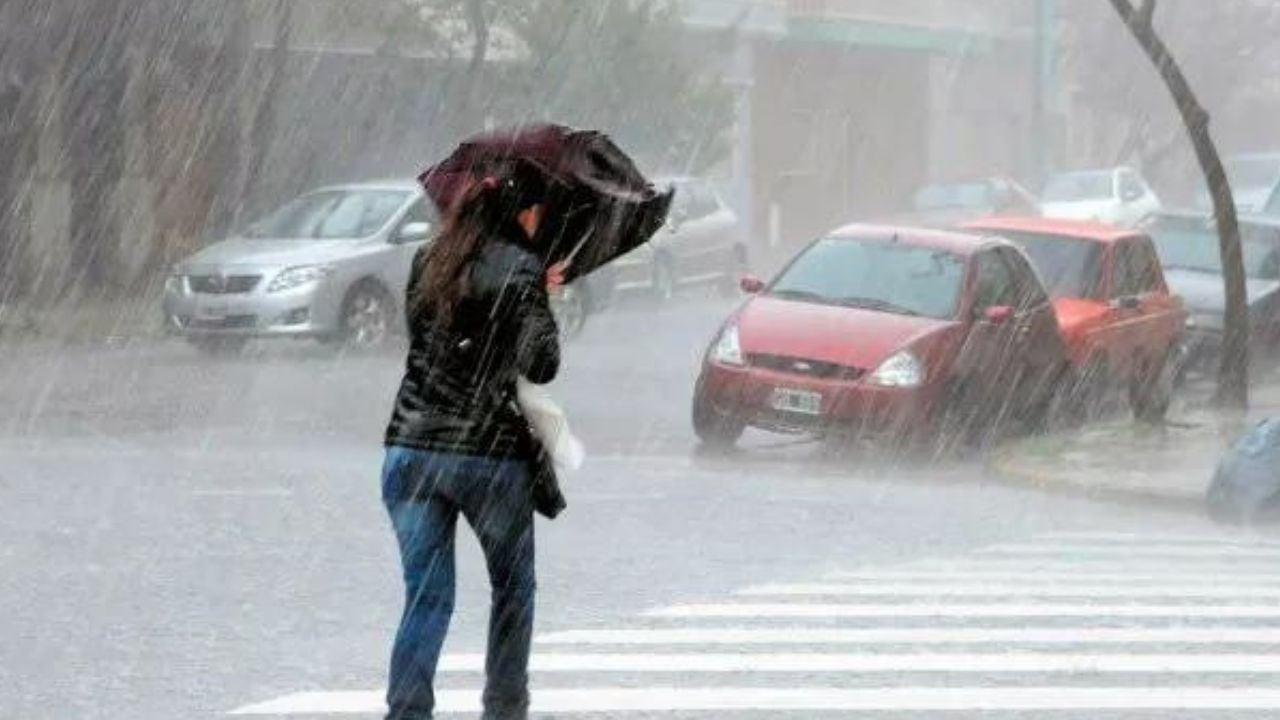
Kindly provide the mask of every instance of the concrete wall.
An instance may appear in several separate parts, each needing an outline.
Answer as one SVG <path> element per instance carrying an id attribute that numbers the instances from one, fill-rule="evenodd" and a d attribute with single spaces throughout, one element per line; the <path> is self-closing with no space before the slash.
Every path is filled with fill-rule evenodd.
<path id="1" fill-rule="evenodd" d="M 1032 148 L 1035 141 L 1032 137 L 1033 67 L 1029 45 L 1004 42 L 989 54 L 965 56 L 935 55 L 929 61 L 930 101 L 930 150 L 929 177 L 937 180 L 960 179 L 991 175 L 1028 178 L 1034 174 Z"/>
<path id="2" fill-rule="evenodd" d="M 857 218 L 890 212 L 908 197 L 912 189 L 923 179 L 928 159 L 927 56 L 868 50 L 826 48 L 781 42 L 758 45 L 752 94 L 752 223 L 757 247 L 775 256 L 788 254 L 826 230 Z"/>

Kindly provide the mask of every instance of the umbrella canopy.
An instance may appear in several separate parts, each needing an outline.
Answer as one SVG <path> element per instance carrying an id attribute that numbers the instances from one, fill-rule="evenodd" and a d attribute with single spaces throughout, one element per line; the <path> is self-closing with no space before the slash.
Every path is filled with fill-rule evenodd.
<path id="1" fill-rule="evenodd" d="M 641 174 L 633 161 L 604 134 L 548 124 L 528 126 L 478 135 L 461 144 L 448 158 L 419 175 L 419 180 L 442 214 L 448 215 L 470 185 L 506 163 L 528 163 L 544 174 L 549 189 L 544 216 L 537 241 L 548 265 L 568 259 L 572 261 L 565 277 L 569 280 L 580 277 L 647 242 L 665 222 L 675 190 L 659 191 Z"/>

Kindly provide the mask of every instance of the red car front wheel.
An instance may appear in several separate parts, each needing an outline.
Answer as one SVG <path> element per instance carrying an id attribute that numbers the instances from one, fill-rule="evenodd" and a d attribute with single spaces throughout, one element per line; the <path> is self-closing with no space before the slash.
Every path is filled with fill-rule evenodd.
<path id="1" fill-rule="evenodd" d="M 732 447 L 740 438 L 745 431 L 746 423 L 740 419 L 716 409 L 711 402 L 699 393 L 695 396 L 692 412 L 692 421 L 694 432 L 702 443 L 710 448 L 725 449 Z"/>

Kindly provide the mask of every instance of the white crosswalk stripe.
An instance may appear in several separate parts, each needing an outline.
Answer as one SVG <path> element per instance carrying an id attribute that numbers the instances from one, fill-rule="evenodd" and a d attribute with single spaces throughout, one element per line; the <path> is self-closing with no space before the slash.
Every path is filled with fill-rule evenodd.
<path id="1" fill-rule="evenodd" d="M 811 582 L 764 583 L 738 589 L 727 599 L 703 598 L 652 609 L 627 626 L 557 631 L 537 636 L 532 663 L 535 712 L 593 715 L 706 712 L 729 718 L 742 711 L 972 712 L 1021 711 L 1168 711 L 1190 720 L 1238 710 L 1280 714 L 1280 563 L 1280 542 L 1244 537 L 1087 532 L 1040 535 L 1025 542 L 997 544 L 954 558 L 831 572 Z M 381 690 L 336 690 L 295 693 L 237 708 L 231 714 L 253 716 L 373 714 L 383 711 Z M 447 655 L 440 662 L 437 696 L 440 714 L 478 712 L 484 655 L 472 653 Z"/>
<path id="2" fill-rule="evenodd" d="M 781 584 L 750 587 L 734 593 L 743 596 L 848 596 L 871 597 L 889 596 L 934 597 L 974 596 L 987 597 L 1071 597 L 1116 598 L 1133 597 L 1139 591 L 1142 595 L 1182 599 L 1215 599 L 1232 598 L 1271 599 L 1280 598 L 1280 585 L 1207 585 L 1157 584 L 1145 585 L 1137 592 L 1132 586 L 1064 583 L 1037 584 L 1025 582 L 1016 584 L 933 582 L 901 583 L 879 584 L 841 583 Z"/>

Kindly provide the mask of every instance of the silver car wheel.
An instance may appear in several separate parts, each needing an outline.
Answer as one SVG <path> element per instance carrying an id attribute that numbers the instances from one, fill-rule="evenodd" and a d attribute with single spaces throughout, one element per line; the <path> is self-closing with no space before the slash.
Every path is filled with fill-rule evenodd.
<path id="1" fill-rule="evenodd" d="M 345 339 L 349 345 L 364 348 L 378 347 L 387 338 L 389 328 L 387 304 L 379 292 L 366 288 L 357 291 L 347 303 L 344 318 Z"/>

